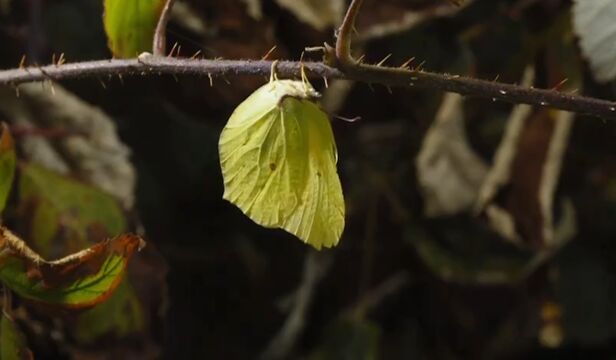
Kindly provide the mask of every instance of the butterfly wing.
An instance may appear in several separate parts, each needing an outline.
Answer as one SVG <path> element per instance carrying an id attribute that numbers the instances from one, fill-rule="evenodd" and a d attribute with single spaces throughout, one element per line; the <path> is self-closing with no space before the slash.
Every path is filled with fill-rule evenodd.
<path id="1" fill-rule="evenodd" d="M 304 186 L 299 205 L 295 212 L 286 221 L 282 227 L 317 248 L 334 246 L 338 243 L 344 227 L 344 216 L 345 210 L 342 190 L 336 167 L 337 157 L 337 152 L 330 122 L 327 116 L 317 105 L 310 101 L 291 98 L 285 100 L 288 111 L 287 121 L 294 121 L 298 123 L 301 130 L 302 143 L 306 145 L 307 153 L 302 154 L 301 158 L 288 157 L 287 162 L 290 167 L 304 165 Z"/>
<path id="2" fill-rule="evenodd" d="M 224 198 L 233 203 L 255 222 L 265 227 L 282 228 L 317 248 L 334 246 L 338 242 L 344 226 L 344 204 L 341 187 L 336 170 L 336 150 L 332 131 L 327 116 L 313 102 L 292 97 L 281 97 L 267 98 L 273 93 L 267 85 L 258 90 L 236 109 L 222 133 L 219 144 L 221 167 L 225 184 Z"/>

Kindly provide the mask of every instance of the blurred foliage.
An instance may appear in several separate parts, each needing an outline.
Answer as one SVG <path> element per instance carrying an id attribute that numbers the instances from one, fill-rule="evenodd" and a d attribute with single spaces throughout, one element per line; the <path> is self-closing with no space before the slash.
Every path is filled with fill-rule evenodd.
<path id="1" fill-rule="evenodd" d="M 32 357 L 29 350 L 26 347 L 24 336 L 19 330 L 13 320 L 3 311 L 0 315 L 0 359 L 7 360 L 18 360 L 31 359 Z"/>
<path id="2" fill-rule="evenodd" d="M 22 232 L 27 234 L 35 249 L 46 257 L 56 257 L 77 251 L 89 245 L 92 239 L 97 240 L 119 235 L 126 230 L 126 218 L 117 201 L 107 194 L 97 189 L 82 183 L 60 175 L 35 164 L 27 164 L 21 167 L 19 186 L 20 219 L 24 225 Z M 65 241 L 58 241 L 58 237 L 66 239 Z"/>
<path id="3" fill-rule="evenodd" d="M 333 262 L 310 292 L 300 291 L 308 276 L 304 263 L 308 248 L 284 232 L 260 228 L 224 200 L 216 145 L 222 128 L 234 108 L 267 79 L 255 77 L 215 79 L 212 87 L 207 77 L 165 76 L 146 78 L 105 78 L 62 83 L 83 101 L 101 108 L 114 119 L 121 139 L 130 147 L 138 176 L 136 209 L 119 212 L 108 197 L 70 178 L 58 185 L 57 175 L 28 175 L 28 163 L 16 195 L 10 196 L 5 214 L 7 225 L 16 225 L 33 248 L 41 245 L 55 255 L 125 230 L 144 229 L 149 246 L 133 260 L 128 280 L 111 300 L 79 318 L 42 313 L 16 298 L 14 313 L 34 353 L 44 358 L 83 358 L 94 356 L 129 358 L 257 358 L 289 323 L 300 324 L 285 358 L 359 358 L 397 359 L 402 358 L 451 359 L 607 359 L 616 356 L 615 260 L 616 172 L 615 123 L 577 115 L 567 144 L 554 196 L 554 221 L 562 219 L 561 200 L 569 199 L 576 211 L 577 235 L 524 272 L 539 252 L 538 248 L 503 241 L 482 218 L 470 212 L 431 219 L 424 213 L 426 198 L 418 184 L 415 160 L 442 103 L 442 94 L 431 90 L 385 88 L 360 84 L 315 81 L 331 114 L 363 119 L 354 123 L 331 120 L 340 156 L 339 168 L 348 211 L 346 228 L 338 247 L 331 251 Z M 572 91 L 604 99 L 616 99 L 614 82 L 597 83 L 576 41 L 569 0 L 467 0 L 460 8 L 439 0 L 365 0 L 357 26 L 356 55 L 365 54 L 365 61 L 375 63 L 392 53 L 386 63 L 393 66 L 415 57 L 410 66 L 518 84 L 526 67 L 532 64 L 536 73 L 534 86 Z M 260 58 L 276 45 L 270 58 L 298 59 L 305 47 L 333 41 L 335 12 L 316 27 L 314 11 L 298 16 L 299 6 L 273 0 L 178 0 L 168 33 L 168 48 L 180 44 L 179 56 L 189 57 L 199 51 L 207 58 Z M 5 68 L 15 67 L 25 53 L 29 64 L 44 64 L 62 52 L 69 61 L 108 57 L 100 0 L 72 1 L 0 1 L 0 61 Z M 490 167 L 507 126 L 512 105 L 480 99 L 465 99 L 461 113 L 469 147 Z M 60 140 L 49 135 L 16 131 L 19 160 L 29 160 L 23 147 L 26 139 L 45 138 L 53 145 Z M 400 271 L 409 275 L 409 281 L 384 295 L 375 290 Z M 360 303 L 370 303 L 361 319 L 347 317 L 348 307 Z M 296 293 L 312 298 L 308 306 L 298 315 Z M 541 139 L 550 138 L 550 126 L 526 131 Z M 504 186 L 493 203 L 504 206 L 510 187 Z M 479 282 L 476 276 L 496 273 L 501 281 Z M 14 126 L 17 115 L 0 112 L 0 119 Z M 525 174 L 519 166 L 516 179 L 533 179 L 537 174 Z M 23 183 L 29 184 L 27 194 L 37 202 L 24 201 Z M 533 212 L 510 212 L 520 221 Z M 158 248 L 168 264 L 168 269 L 153 248 Z M 318 54 L 306 54 L 306 59 L 320 60 Z M 41 229 L 32 228 L 33 221 L 42 222 Z M 528 161 L 545 158 L 543 152 Z"/>
<path id="4" fill-rule="evenodd" d="M 108 40 L 108 44 L 114 56 L 120 58 L 133 58 L 145 51 L 152 52 L 153 38 L 156 26 L 166 0 L 104 0 L 104 24 Z"/>

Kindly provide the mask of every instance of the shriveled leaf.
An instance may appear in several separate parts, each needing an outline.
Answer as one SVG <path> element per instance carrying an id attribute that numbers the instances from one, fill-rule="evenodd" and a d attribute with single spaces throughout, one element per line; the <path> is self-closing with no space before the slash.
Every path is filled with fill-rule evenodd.
<path id="1" fill-rule="evenodd" d="M 263 16 L 262 11 L 262 7 L 261 0 L 242 0 L 245 4 L 247 9 L 247 13 L 254 19 L 257 20 L 261 20 Z"/>
<path id="2" fill-rule="evenodd" d="M 338 25 L 343 16 L 346 4 L 345 0 L 276 0 L 279 5 L 293 13 L 297 18 L 318 30 L 321 30 Z"/>
<path id="3" fill-rule="evenodd" d="M 524 104 L 514 106 L 511 113 L 502 139 L 494 156 L 493 166 L 489 171 L 480 189 L 475 210 L 486 217 L 490 226 L 503 238 L 519 246 L 530 247 L 540 251 L 550 251 L 556 249 L 571 238 L 575 232 L 575 211 L 570 202 L 565 199 L 556 203 L 560 208 L 560 219 L 554 219 L 555 199 L 556 189 L 574 118 L 572 113 L 541 108 L 536 109 Z M 522 84 L 529 86 L 534 83 L 534 70 L 529 67 L 524 74 Z M 551 73 L 560 74 L 559 68 Z"/>
<path id="4" fill-rule="evenodd" d="M 417 161 L 418 180 L 425 198 L 425 213 L 429 217 L 453 215 L 471 209 L 475 201 L 480 187 L 487 173 L 487 166 L 484 162 L 473 150 L 468 142 L 464 127 L 463 106 L 463 99 L 460 95 L 448 93 L 445 97 L 434 122 L 425 137 Z"/>
<path id="5" fill-rule="evenodd" d="M 28 228 L 24 229 L 32 243 L 33 247 L 44 257 L 58 257 L 64 254 L 70 253 L 91 245 L 92 240 L 97 241 L 111 236 L 115 236 L 125 231 L 126 223 L 125 215 L 117 201 L 110 195 L 88 185 L 64 176 L 34 164 L 27 164 L 21 167 L 21 174 L 19 184 L 19 196 L 20 210 Z"/>
<path id="6" fill-rule="evenodd" d="M 2 133 L 0 136 L 0 212 L 4 210 L 8 196 L 12 186 L 15 170 L 16 157 L 13 140 L 7 126 L 3 122 L 2 127 Z"/>
<path id="7" fill-rule="evenodd" d="M 146 51 L 152 52 L 154 32 L 166 0 L 105 0 L 104 23 L 105 30 L 108 38 L 108 45 L 115 57 L 122 58 L 132 58 Z"/>
<path id="8" fill-rule="evenodd" d="M 122 279 L 127 265 L 134 252 L 144 246 L 145 242 L 139 236 L 127 234 L 101 242 L 87 249 L 54 261 L 47 261 L 42 258 L 25 244 L 22 240 L 5 228 L 0 228 L 0 279 L 9 288 L 22 297 L 49 305 L 76 309 L 89 308 L 109 298 Z"/>
<path id="9" fill-rule="evenodd" d="M 131 208 L 134 203 L 134 192 L 136 177 L 134 168 L 130 160 L 130 149 L 119 140 L 114 120 L 99 108 L 87 103 L 58 84 L 54 84 L 53 93 L 46 87 L 42 87 L 38 84 L 21 84 L 19 90 L 21 95 L 17 98 L 11 88 L 0 88 L 0 109 L 16 128 L 47 132 L 63 131 L 65 135 L 51 139 L 41 136 L 27 136 L 20 138 L 18 144 L 24 158 L 60 173 L 74 175 L 111 194 L 119 200 L 125 208 Z"/>
<path id="10" fill-rule="evenodd" d="M 33 164 L 27 164 L 22 166 L 19 188 L 21 217 L 27 227 L 24 230 L 36 251 L 45 257 L 57 257 L 89 246 L 98 240 L 121 234 L 127 227 L 124 213 L 117 201 L 110 195 L 86 184 Z M 77 320 L 74 336 L 81 342 L 91 342 L 101 335 L 112 333 L 121 336 L 141 330 L 144 324 L 143 312 L 133 286 L 125 279 L 109 300 L 98 306 L 81 314 Z"/>
<path id="11" fill-rule="evenodd" d="M 529 246 L 539 249 L 552 247 L 560 245 L 572 236 L 575 230 L 574 209 L 567 201 L 562 203 L 562 214 L 561 221 L 557 223 L 553 218 L 554 204 L 554 197 L 564 154 L 573 120 L 572 113 L 543 110 L 534 112 L 526 105 L 518 105 L 512 114 L 503 140 L 495 156 L 495 163 L 482 186 L 477 207 L 484 212 L 491 226 L 504 238 L 519 245 Z"/>
<path id="12" fill-rule="evenodd" d="M 603 82 L 613 80 L 616 76 L 616 38 L 616 2 L 612 0 L 575 0 L 572 8 L 574 29 L 580 40 L 580 46 L 584 55 L 589 61 L 594 75 L 597 80 Z"/>
<path id="13" fill-rule="evenodd" d="M 14 322 L 4 311 L 0 311 L 0 360 L 24 360 L 33 358 L 32 354 L 26 346 L 26 343 L 23 335 L 19 330 Z"/>

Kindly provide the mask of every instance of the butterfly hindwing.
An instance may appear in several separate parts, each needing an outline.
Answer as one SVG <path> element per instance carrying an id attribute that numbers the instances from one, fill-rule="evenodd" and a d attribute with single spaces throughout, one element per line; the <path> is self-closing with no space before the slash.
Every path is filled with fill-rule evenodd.
<path id="1" fill-rule="evenodd" d="M 225 184 L 224 198 L 233 203 L 255 222 L 263 226 L 284 229 L 317 248 L 334 246 L 338 242 L 344 226 L 344 202 L 336 168 L 336 151 L 334 139 L 328 117 L 308 96 L 302 97 L 302 88 L 307 84 L 297 81 L 273 81 L 259 89 L 239 106 L 231 117 L 221 136 L 219 144 L 221 167 Z"/>

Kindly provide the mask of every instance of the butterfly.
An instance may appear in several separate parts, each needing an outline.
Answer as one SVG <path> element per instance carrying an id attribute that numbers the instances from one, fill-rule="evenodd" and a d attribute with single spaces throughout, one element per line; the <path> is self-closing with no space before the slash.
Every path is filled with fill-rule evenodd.
<path id="1" fill-rule="evenodd" d="M 269 228 L 281 228 L 318 249 L 335 246 L 341 237 L 345 221 L 345 207 L 341 185 L 337 170 L 337 149 L 329 118 L 315 101 L 320 95 L 306 80 L 279 80 L 273 75 L 269 82 L 258 89 L 238 106 L 229 119 L 220 136 L 219 145 L 220 164 L 225 186 L 223 198 L 234 204 L 256 223 Z"/>

